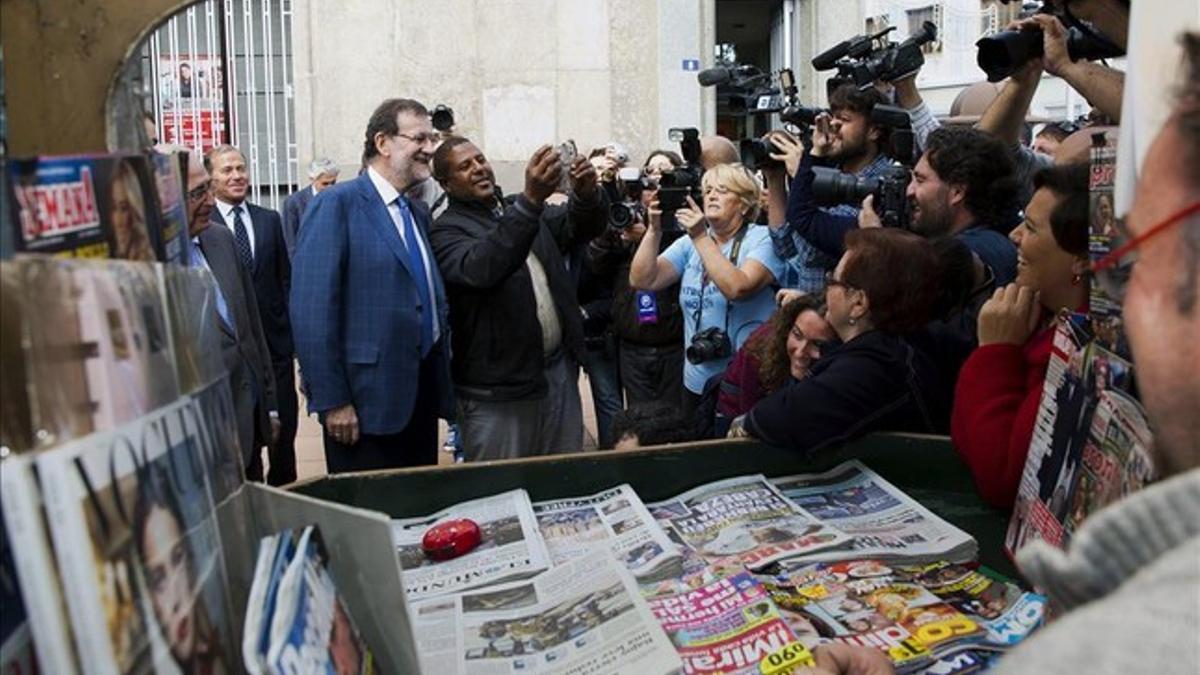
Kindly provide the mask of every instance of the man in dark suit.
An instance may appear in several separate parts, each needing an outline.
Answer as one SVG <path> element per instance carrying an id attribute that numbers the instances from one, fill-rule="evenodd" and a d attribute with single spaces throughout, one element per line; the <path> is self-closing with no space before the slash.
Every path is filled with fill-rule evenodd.
<path id="1" fill-rule="evenodd" d="M 340 170 L 332 160 L 327 158 L 316 158 L 309 164 L 308 175 L 311 181 L 309 186 L 289 196 L 283 204 L 283 235 L 286 242 L 289 257 L 293 255 L 297 238 L 303 215 L 309 202 L 315 194 L 336 183 Z"/>
<path id="2" fill-rule="evenodd" d="M 278 438 L 269 447 L 269 467 L 266 477 L 269 484 L 281 487 L 296 480 L 295 438 L 298 419 L 298 403 L 294 378 L 294 349 L 287 307 L 290 287 L 291 268 L 278 212 L 248 203 L 249 173 L 243 154 L 233 146 L 219 145 L 208 152 L 205 162 L 211 178 L 215 204 L 210 216 L 211 223 L 233 234 L 239 262 L 250 271 L 261 324 L 270 355 L 270 365 L 275 379 L 278 408 L 272 409 L 271 416 L 278 417 L 281 426 Z"/>
<path id="3" fill-rule="evenodd" d="M 248 478 L 261 481 L 261 461 L 256 451 L 279 434 L 279 422 L 268 414 L 277 409 L 275 384 L 270 365 L 269 351 L 263 332 L 250 271 L 239 262 L 235 239 L 225 228 L 213 225 L 210 218 L 214 202 L 210 179 L 199 155 L 190 152 L 186 199 L 192 243 L 189 265 L 210 270 L 217 284 L 216 304 L 211 309 L 212 319 L 220 328 L 223 361 L 227 369 L 237 419 L 238 437 Z"/>
<path id="4" fill-rule="evenodd" d="M 310 410 L 319 413 L 324 430 L 327 465 L 330 473 L 437 463 L 437 417 L 451 417 L 454 404 L 449 372 L 448 317 L 445 290 L 427 239 L 429 216 L 425 204 L 402 196 L 406 189 L 430 176 L 430 159 L 437 139 L 425 106 L 411 99 L 388 99 L 373 112 L 365 132 L 363 163 L 367 168 L 357 179 L 333 186 L 317 194 L 307 209 L 294 254 L 291 302 L 291 317 L 299 360 L 309 391 Z"/>

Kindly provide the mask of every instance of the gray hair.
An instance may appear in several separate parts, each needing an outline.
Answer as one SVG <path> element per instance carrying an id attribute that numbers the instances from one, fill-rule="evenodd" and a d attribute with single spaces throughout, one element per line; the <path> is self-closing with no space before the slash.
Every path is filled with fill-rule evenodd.
<path id="1" fill-rule="evenodd" d="M 323 175 L 327 174 L 335 178 L 339 175 L 340 171 L 339 167 L 332 159 L 325 157 L 319 157 L 312 160 L 308 168 L 308 176 L 312 181 Z"/>

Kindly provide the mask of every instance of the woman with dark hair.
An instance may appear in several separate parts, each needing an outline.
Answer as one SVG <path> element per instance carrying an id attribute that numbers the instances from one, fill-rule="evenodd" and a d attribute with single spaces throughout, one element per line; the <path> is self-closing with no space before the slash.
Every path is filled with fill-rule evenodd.
<path id="1" fill-rule="evenodd" d="M 877 430 L 933 432 L 948 406 L 948 393 L 938 386 L 939 374 L 933 362 L 906 337 L 922 329 L 931 319 L 937 302 L 935 276 L 928 273 L 939 265 L 932 243 L 910 232 L 889 228 L 853 230 L 846 235 L 846 251 L 826 282 L 826 318 L 842 343 L 814 364 L 807 378 L 789 384 L 757 404 L 745 417 L 744 431 L 770 444 L 793 448 L 808 456 L 835 445 Z"/>
<path id="2" fill-rule="evenodd" d="M 807 376 L 812 365 L 830 345 L 836 343 L 837 337 L 823 315 L 825 310 L 821 298 L 805 295 L 786 302 L 773 314 L 769 321 L 752 333 L 726 370 L 719 388 L 717 407 L 718 420 L 717 429 L 722 435 L 731 420 L 744 414 L 763 398 L 793 380 L 800 380 Z"/>
<path id="3" fill-rule="evenodd" d="M 1018 248 L 1018 270 L 1016 282 L 996 291 L 981 309 L 978 322 L 979 347 L 970 355 L 959 374 L 951 423 L 951 437 L 958 452 L 970 468 L 983 499 L 996 507 L 1011 508 L 1019 485 L 1033 431 L 1051 349 L 1056 315 L 1063 310 L 1080 310 L 1086 307 L 1088 295 L 1088 168 L 1086 164 L 1053 166 L 1034 176 L 1036 190 L 1025 211 L 1025 219 L 1010 236 Z"/>
<path id="4" fill-rule="evenodd" d="M 225 662 L 218 629 L 210 619 L 198 580 L 195 557 L 177 498 L 164 474 L 151 469 L 150 474 L 140 485 L 134 512 L 133 533 L 141 561 L 146 586 L 158 625 L 174 659 L 184 673 L 203 675 L 220 675 L 231 671 Z"/>
<path id="5" fill-rule="evenodd" d="M 644 163 L 643 168 L 644 173 L 648 176 L 655 179 L 660 178 L 663 173 L 671 172 L 683 166 L 685 161 L 676 153 L 669 150 L 659 149 L 650 153 Z"/>

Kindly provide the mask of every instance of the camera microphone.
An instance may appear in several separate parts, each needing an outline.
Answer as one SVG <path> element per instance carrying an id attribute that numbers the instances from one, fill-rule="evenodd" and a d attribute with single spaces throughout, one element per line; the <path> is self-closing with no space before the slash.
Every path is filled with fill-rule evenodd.
<path id="1" fill-rule="evenodd" d="M 706 87 L 714 86 L 760 75 L 758 68 L 751 66 L 736 66 L 734 67 L 719 67 L 707 69 L 699 72 L 697 78 L 700 85 Z"/>
<path id="2" fill-rule="evenodd" d="M 836 67 L 836 62 L 847 56 L 854 39 L 845 40 L 813 58 L 811 63 L 814 68 L 819 71 L 829 70 Z"/>

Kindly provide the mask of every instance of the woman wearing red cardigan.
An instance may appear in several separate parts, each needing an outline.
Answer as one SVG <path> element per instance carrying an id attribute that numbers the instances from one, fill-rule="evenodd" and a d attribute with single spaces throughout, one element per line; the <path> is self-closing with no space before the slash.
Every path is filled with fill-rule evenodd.
<path id="1" fill-rule="evenodd" d="M 1050 354 L 1056 315 L 1061 309 L 1076 310 L 1085 307 L 1088 295 L 1088 165 L 1082 164 L 1047 168 L 1034 177 L 1035 192 L 1025 210 L 1025 219 L 1010 235 L 1018 249 L 1018 272 L 1016 282 L 998 290 L 981 308 L 978 320 L 979 345 L 962 367 L 957 384 L 950 432 L 957 451 L 969 467 L 983 499 L 994 506 L 1007 509 L 1013 505 L 1030 444 Z"/>

